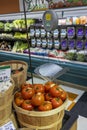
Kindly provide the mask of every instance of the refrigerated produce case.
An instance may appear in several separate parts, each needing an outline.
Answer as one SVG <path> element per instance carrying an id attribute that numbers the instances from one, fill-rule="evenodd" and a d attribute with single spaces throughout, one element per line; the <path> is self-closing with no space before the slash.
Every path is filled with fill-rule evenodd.
<path id="1" fill-rule="evenodd" d="M 63 75 L 58 78 L 59 81 L 62 81 L 66 83 L 76 84 L 76 86 L 80 87 L 82 89 L 86 89 L 87 83 L 86 84 L 87 77 L 86 79 L 87 75 L 87 63 L 85 62 L 72 61 L 63 59 L 55 58 L 46 56 L 32 55 L 31 54 L 32 64 L 32 70 L 29 69 L 29 72 L 34 72 L 34 69 L 40 65 L 48 62 L 55 63 L 63 67 L 66 67 L 70 69 Z M 55 10 L 58 15 L 59 18 L 62 18 L 74 16 L 81 16 L 86 15 L 87 8 L 86 6 L 84 7 L 76 7 L 65 9 L 66 8 L 58 9 Z M 0 61 L 4 61 L 14 59 L 26 61 L 29 65 L 29 58 L 28 54 L 22 54 L 14 52 L 9 52 L 8 50 L 8 52 L 0 50 Z M 1 21 L 4 20 L 9 20 L 22 19 L 24 18 L 24 14 L 22 13 L 15 13 L 17 14 L 12 14 L 0 15 L 0 19 Z M 41 20 L 44 12 L 45 11 L 41 11 L 37 12 L 26 12 L 27 19 L 28 18 L 37 19 Z M 22 30 L 20 30 L 21 32 L 22 34 Z M 3 40 L 2 37 L 1 39 Z M 79 11 L 79 15 L 78 13 Z M 62 28 L 62 25 L 61 26 Z"/>

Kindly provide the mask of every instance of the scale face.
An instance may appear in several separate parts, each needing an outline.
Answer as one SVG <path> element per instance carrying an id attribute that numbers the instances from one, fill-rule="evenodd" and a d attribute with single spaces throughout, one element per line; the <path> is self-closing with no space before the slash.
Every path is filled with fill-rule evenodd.
<path id="1" fill-rule="evenodd" d="M 43 13 L 43 18 L 42 19 L 45 30 L 49 32 L 54 30 L 57 29 L 58 25 L 58 17 L 56 12 L 52 10 L 47 10 L 49 11 L 45 11 L 44 15 Z"/>

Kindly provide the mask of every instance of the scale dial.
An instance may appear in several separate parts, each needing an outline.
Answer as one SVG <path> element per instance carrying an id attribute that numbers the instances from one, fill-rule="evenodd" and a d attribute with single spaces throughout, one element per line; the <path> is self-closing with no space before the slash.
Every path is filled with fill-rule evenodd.
<path id="1" fill-rule="evenodd" d="M 43 15 L 43 20 L 42 18 L 43 22 L 43 23 L 45 30 L 49 32 L 54 30 L 58 28 L 58 17 L 56 12 L 52 10 L 47 10 L 49 11 L 45 11 Z"/>

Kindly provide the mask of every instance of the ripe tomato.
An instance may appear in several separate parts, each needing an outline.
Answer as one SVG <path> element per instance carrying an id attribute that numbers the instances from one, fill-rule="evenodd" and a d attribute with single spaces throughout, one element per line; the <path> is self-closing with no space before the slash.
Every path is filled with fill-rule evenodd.
<path id="1" fill-rule="evenodd" d="M 22 97 L 25 99 L 31 99 L 35 92 L 33 88 L 27 87 L 26 87 L 22 89 L 21 94 L 22 92 Z"/>
<path id="2" fill-rule="evenodd" d="M 22 97 L 23 96 L 18 96 L 20 97 L 16 97 L 14 100 L 16 105 L 19 107 L 21 106 L 24 100 Z"/>
<path id="3" fill-rule="evenodd" d="M 33 85 L 35 92 L 36 93 L 41 92 L 42 93 L 46 92 L 45 91 L 44 85 L 42 84 L 35 84 Z"/>
<path id="4" fill-rule="evenodd" d="M 49 82 L 45 83 L 45 90 L 47 93 L 50 89 L 52 87 L 56 84 L 55 83 L 51 81 L 47 81 Z"/>
<path id="5" fill-rule="evenodd" d="M 64 102 L 66 100 L 67 96 L 67 94 L 64 90 L 60 89 L 61 95 L 60 93 L 60 97 Z"/>
<path id="6" fill-rule="evenodd" d="M 22 92 L 16 92 L 14 96 L 14 98 L 21 96 L 22 96 L 21 93 Z"/>
<path id="7" fill-rule="evenodd" d="M 38 110 L 43 111 L 53 110 L 52 109 L 52 103 L 49 101 L 44 101 L 38 108 Z"/>
<path id="8" fill-rule="evenodd" d="M 33 105 L 31 104 L 31 100 L 24 100 L 21 106 L 23 109 L 28 110 L 30 111 L 34 109 Z"/>
<path id="9" fill-rule="evenodd" d="M 54 97 L 59 97 L 60 95 L 61 94 L 57 85 L 56 85 L 50 88 L 50 94 Z"/>
<path id="10" fill-rule="evenodd" d="M 45 100 L 47 101 L 51 101 L 53 97 L 52 97 L 50 93 L 46 93 L 45 96 Z"/>
<path id="11" fill-rule="evenodd" d="M 29 87 L 32 87 L 32 84 L 27 83 L 23 83 L 25 84 L 22 84 L 21 89 Z"/>
<path id="12" fill-rule="evenodd" d="M 31 101 L 34 106 L 38 106 L 42 104 L 43 103 L 45 99 L 44 94 L 43 94 L 39 92 L 39 93 L 34 94 L 31 100 Z"/>
<path id="13" fill-rule="evenodd" d="M 62 99 L 58 97 L 59 98 L 54 98 L 51 100 L 53 108 L 56 108 L 62 105 L 63 103 Z"/>

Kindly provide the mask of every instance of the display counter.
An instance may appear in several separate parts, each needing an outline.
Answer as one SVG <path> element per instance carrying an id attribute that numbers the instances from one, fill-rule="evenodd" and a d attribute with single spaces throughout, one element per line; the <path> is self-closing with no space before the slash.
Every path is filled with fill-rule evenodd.
<path id="1" fill-rule="evenodd" d="M 34 69 L 40 65 L 45 63 L 52 62 L 50 63 L 55 63 L 63 67 L 69 68 L 68 69 L 68 71 L 64 74 L 58 78 L 58 80 L 69 83 L 75 84 L 75 88 L 76 87 L 78 86 L 80 89 L 84 89 L 87 90 L 87 63 L 69 61 L 65 60 L 67 61 L 57 59 L 51 58 L 40 56 L 31 56 L 32 66 L 32 68 L 29 67 L 28 70 L 30 73 L 31 71 L 34 72 Z M 12 60 L 22 60 L 28 63 L 28 64 L 30 67 L 29 63 L 30 65 L 29 60 L 29 56 L 28 54 L 24 54 L 16 53 L 8 52 L 0 51 L 0 61 L 3 62 L 1 61 Z"/>

